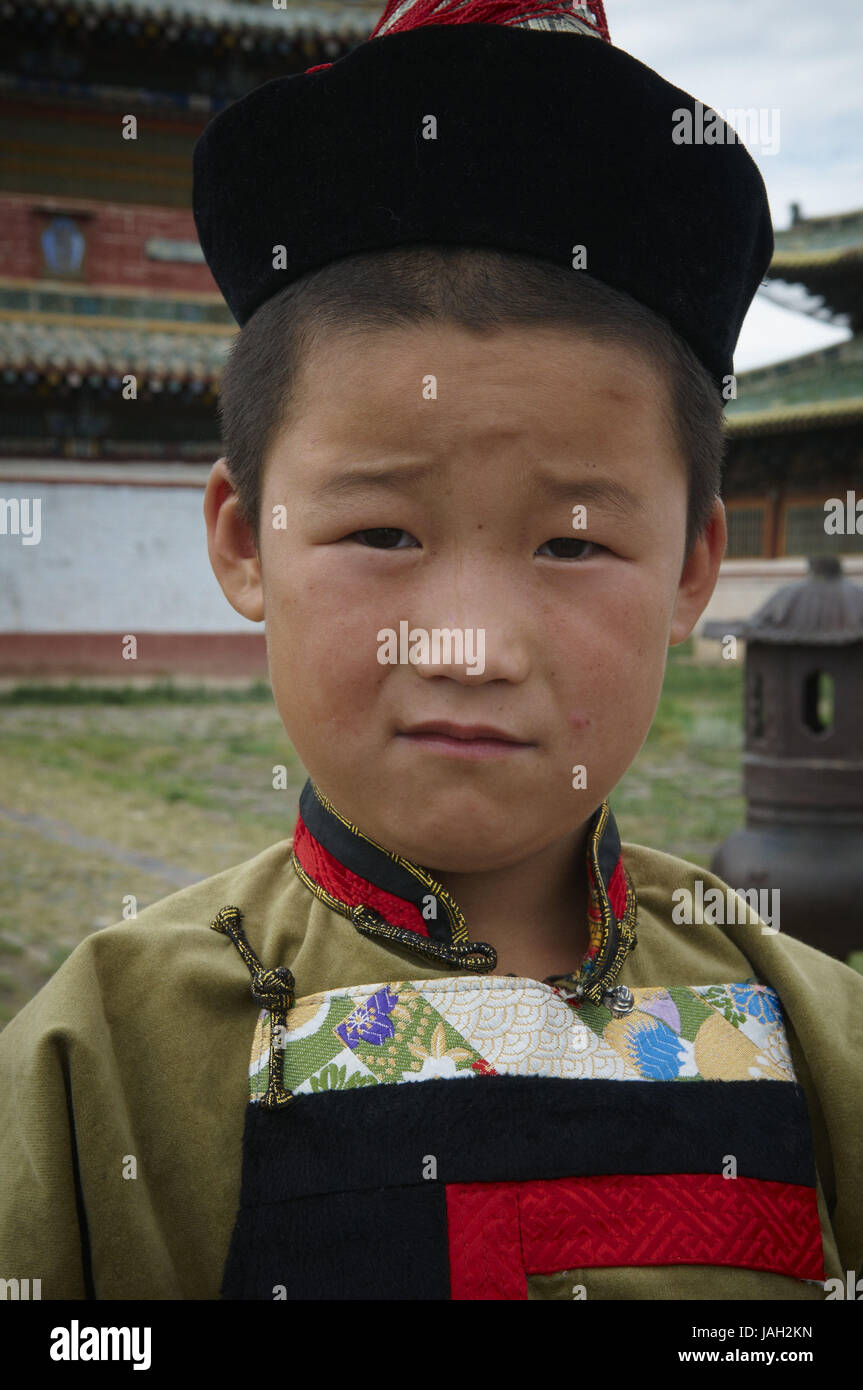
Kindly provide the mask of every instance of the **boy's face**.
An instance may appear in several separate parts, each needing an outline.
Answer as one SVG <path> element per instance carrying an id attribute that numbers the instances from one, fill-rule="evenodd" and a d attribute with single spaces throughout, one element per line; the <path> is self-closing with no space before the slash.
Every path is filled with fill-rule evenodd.
<path id="1" fill-rule="evenodd" d="M 685 465 L 669 439 L 664 381 L 640 352 L 589 340 L 571 329 L 509 328 L 480 336 L 450 324 L 330 336 L 307 356 L 291 423 L 276 440 L 263 477 L 259 559 L 239 516 L 222 460 L 214 468 L 205 505 L 213 566 L 231 603 L 253 621 L 265 618 L 272 687 L 286 731 L 308 773 L 343 814 L 385 847 L 442 872 L 476 872 L 512 864 L 573 834 L 621 779 L 645 740 L 658 703 L 668 647 L 686 638 L 712 593 L 725 545 L 724 508 L 717 500 L 711 527 L 683 566 L 687 492 Z M 492 726 L 520 741 L 489 750 L 408 736 L 406 730 L 430 721 Z M 428 633 L 429 652 L 412 642 L 421 664 L 382 663 L 383 629 L 401 630 Z M 433 649 L 434 629 L 462 630 L 465 656 Z M 572 508 L 586 507 L 586 524 L 574 529 Z"/>

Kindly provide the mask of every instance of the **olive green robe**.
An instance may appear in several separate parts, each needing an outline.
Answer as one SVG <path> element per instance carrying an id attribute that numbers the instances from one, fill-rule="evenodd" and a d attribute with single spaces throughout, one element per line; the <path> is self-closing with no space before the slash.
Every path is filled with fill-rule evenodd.
<path id="1" fill-rule="evenodd" d="M 238 1207 L 250 1057 L 260 1007 L 250 998 L 249 973 L 232 945 L 209 926 L 226 903 L 240 905 L 249 945 L 266 966 L 287 965 L 294 974 L 297 998 L 345 986 L 454 977 L 453 965 L 433 966 L 397 946 L 366 938 L 307 888 L 291 867 L 291 842 L 286 839 L 247 862 L 178 892 L 122 923 L 91 934 L 0 1036 L 0 1278 L 41 1279 L 43 1299 L 217 1299 Z M 756 978 L 778 991 L 794 1068 L 808 1103 L 814 1144 L 826 1276 L 843 1280 L 863 1265 L 863 976 L 803 943 L 753 926 L 674 925 L 671 893 L 702 878 L 706 889 L 725 886 L 697 865 L 626 842 L 621 854 L 637 896 L 637 943 L 617 978 L 628 987 L 705 985 Z M 583 1285 L 588 1299 L 824 1299 L 823 1287 L 782 1275 L 732 1267 L 663 1265 L 580 1269 L 528 1277 L 528 1298 L 572 1299 L 575 1285 Z"/>

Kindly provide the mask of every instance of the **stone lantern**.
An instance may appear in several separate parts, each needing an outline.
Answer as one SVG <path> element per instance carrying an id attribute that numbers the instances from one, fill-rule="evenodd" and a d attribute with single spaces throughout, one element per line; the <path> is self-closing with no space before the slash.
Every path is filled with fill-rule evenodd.
<path id="1" fill-rule="evenodd" d="M 779 589 L 750 620 L 705 623 L 702 636 L 721 639 L 731 635 L 746 641 L 744 779 L 746 827 L 727 838 L 715 853 L 710 869 L 735 889 L 780 889 L 780 929 L 840 959 L 863 947 L 863 588 L 844 577 L 838 557 L 811 557 L 808 578 Z"/>

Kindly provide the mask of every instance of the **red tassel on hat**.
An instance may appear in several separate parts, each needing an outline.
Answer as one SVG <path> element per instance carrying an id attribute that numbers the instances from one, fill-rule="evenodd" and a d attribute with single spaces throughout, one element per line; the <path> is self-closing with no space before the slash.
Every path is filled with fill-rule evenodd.
<path id="1" fill-rule="evenodd" d="M 610 44 L 610 36 L 602 0 L 387 0 L 386 7 L 368 39 L 372 39 L 433 25 L 492 24 L 565 30 L 599 38 Z M 306 74 L 331 68 L 332 62 L 306 68 Z"/>
<path id="2" fill-rule="evenodd" d="M 486 23 L 528 27 L 531 19 L 550 19 L 562 21 L 557 27 L 570 27 L 611 42 L 602 0 L 387 0 L 385 10 L 371 34 L 371 38 L 433 24 L 463 24 Z"/>

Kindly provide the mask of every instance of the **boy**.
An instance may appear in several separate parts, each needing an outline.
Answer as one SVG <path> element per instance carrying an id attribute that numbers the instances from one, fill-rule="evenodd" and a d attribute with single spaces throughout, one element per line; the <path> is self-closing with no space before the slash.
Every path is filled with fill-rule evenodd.
<path id="1" fill-rule="evenodd" d="M 643 744 L 660 695 L 667 647 L 687 637 L 711 596 L 727 539 L 719 485 L 722 387 L 743 316 L 773 248 L 763 186 L 746 152 L 729 141 L 709 150 L 672 143 L 673 111 L 693 100 L 609 45 L 601 4 L 471 24 L 463 7 L 401 15 L 408 32 L 394 34 L 392 4 L 372 40 L 336 65 L 266 85 L 212 122 L 196 150 L 196 218 L 209 265 L 243 327 L 221 392 L 226 454 L 214 467 L 204 500 L 211 564 L 231 604 L 266 627 L 273 692 L 288 735 L 308 772 L 293 839 L 88 938 L 4 1033 L 2 1271 L 42 1279 L 43 1298 L 822 1299 L 863 1261 L 860 1128 L 863 980 L 833 959 L 749 924 L 676 927 L 671 894 L 712 875 L 663 853 L 621 842 L 607 798 Z"/>

